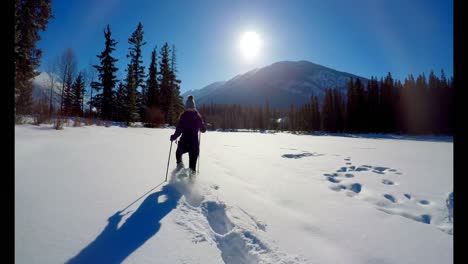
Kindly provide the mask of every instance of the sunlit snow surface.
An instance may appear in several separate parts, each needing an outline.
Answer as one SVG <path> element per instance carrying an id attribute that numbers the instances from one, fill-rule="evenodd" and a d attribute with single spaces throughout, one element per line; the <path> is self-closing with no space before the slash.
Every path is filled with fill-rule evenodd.
<path id="1" fill-rule="evenodd" d="M 167 183 L 157 186 L 164 181 L 170 145 L 169 137 L 174 129 L 160 129 L 107 127 L 67 127 L 59 132 L 48 126 L 19 125 L 15 129 L 15 263 L 299 263 L 452 263 L 453 253 L 453 142 L 446 140 L 420 140 L 362 135 L 358 137 L 295 135 L 284 133 L 208 132 L 202 135 L 199 174 L 191 179 L 185 170 L 175 171 L 175 150 L 177 146 L 173 143 Z M 184 164 L 188 167 L 188 156 L 184 154 Z"/>

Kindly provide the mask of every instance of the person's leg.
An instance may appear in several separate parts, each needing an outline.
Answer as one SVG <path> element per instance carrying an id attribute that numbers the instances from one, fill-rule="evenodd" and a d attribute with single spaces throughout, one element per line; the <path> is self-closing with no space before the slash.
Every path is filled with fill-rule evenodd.
<path id="1" fill-rule="evenodd" d="M 179 144 L 176 151 L 176 163 L 179 164 L 182 162 L 182 154 L 186 153 L 187 151 L 183 148 L 181 144 Z"/>
<path id="2" fill-rule="evenodd" d="M 190 151 L 189 152 L 189 167 L 194 171 L 196 170 L 196 166 L 197 160 L 199 153 L 200 152 L 195 149 Z"/>

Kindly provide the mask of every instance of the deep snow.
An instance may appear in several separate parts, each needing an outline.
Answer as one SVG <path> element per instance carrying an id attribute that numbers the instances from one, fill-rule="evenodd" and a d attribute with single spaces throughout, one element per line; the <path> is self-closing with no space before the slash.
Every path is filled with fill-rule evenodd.
<path id="1" fill-rule="evenodd" d="M 207 263 L 450 263 L 453 257 L 453 225 L 450 216 L 454 200 L 448 198 L 453 188 L 453 142 L 383 138 L 295 135 L 284 133 L 236 133 L 208 132 L 202 135 L 201 146 L 200 174 L 190 181 L 183 172 L 175 173 L 175 144 L 173 145 L 169 170 L 169 184 L 164 182 L 172 129 L 123 128 L 119 127 L 67 127 L 62 131 L 53 130 L 50 126 L 15 125 L 15 258 L 17 263 Z M 188 157 L 184 156 L 184 163 L 188 165 Z"/>

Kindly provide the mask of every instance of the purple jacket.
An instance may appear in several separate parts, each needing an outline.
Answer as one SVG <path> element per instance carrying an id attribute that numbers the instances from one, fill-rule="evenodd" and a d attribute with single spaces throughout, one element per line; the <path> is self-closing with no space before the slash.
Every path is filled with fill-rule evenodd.
<path id="1" fill-rule="evenodd" d="M 198 135 L 199 129 L 202 133 L 206 132 L 206 127 L 202 119 L 200 114 L 195 110 L 186 110 L 181 116 L 177 125 L 176 130 L 174 134 L 174 138 L 178 137 L 182 134 L 179 144 L 190 149 L 198 149 L 199 145 L 198 139 Z"/>

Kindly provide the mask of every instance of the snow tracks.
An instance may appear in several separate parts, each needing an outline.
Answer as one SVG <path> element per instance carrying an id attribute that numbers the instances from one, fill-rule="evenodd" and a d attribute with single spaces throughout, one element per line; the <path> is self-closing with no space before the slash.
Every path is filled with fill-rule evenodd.
<path id="1" fill-rule="evenodd" d="M 426 224 L 432 224 L 448 234 L 453 234 L 453 192 L 447 194 L 445 203 L 436 202 L 429 199 L 408 193 L 402 192 L 398 189 L 399 184 L 393 177 L 404 174 L 396 169 L 380 166 L 363 165 L 357 166 L 353 165 L 350 156 L 344 159 L 345 165 L 333 172 L 323 174 L 327 181 L 331 183 L 330 189 L 338 192 L 343 191 L 350 197 L 356 197 L 376 205 L 377 209 L 389 214 L 402 216 L 409 219 Z M 365 186 L 364 182 L 368 183 Z"/>
<path id="2" fill-rule="evenodd" d="M 216 197 L 215 192 L 220 188 L 216 185 L 208 186 L 203 186 L 196 182 L 189 182 L 184 179 L 171 183 L 180 191 L 183 197 L 179 203 L 175 218 L 176 223 L 192 234 L 192 243 L 206 243 L 215 244 L 220 251 L 221 257 L 226 264 L 280 263 L 307 263 L 303 258 L 296 256 L 292 256 L 282 253 L 264 238 L 266 230 L 266 224 L 258 220 L 243 209 L 236 206 L 231 207 L 212 197 Z"/>

